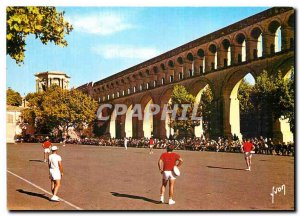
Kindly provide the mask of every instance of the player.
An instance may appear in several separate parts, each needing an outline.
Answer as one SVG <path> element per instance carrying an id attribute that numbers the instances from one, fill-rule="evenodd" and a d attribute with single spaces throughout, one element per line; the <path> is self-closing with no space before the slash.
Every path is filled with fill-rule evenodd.
<path id="1" fill-rule="evenodd" d="M 60 187 L 61 183 L 61 179 L 63 175 L 62 159 L 60 158 L 62 157 L 57 154 L 58 147 L 57 146 L 53 146 L 51 147 L 52 153 L 49 157 L 49 164 L 48 162 L 49 168 L 49 177 L 51 181 L 51 190 L 53 195 L 51 198 L 52 201 L 59 201 L 59 199 L 57 195 L 59 187 Z"/>
<path id="2" fill-rule="evenodd" d="M 167 184 L 169 181 L 169 200 L 168 204 L 170 205 L 175 204 L 175 201 L 173 200 L 174 190 L 175 179 L 176 179 L 174 172 L 173 174 L 173 169 L 175 165 L 179 167 L 182 165 L 183 161 L 179 154 L 174 153 L 172 152 L 174 148 L 173 145 L 169 145 L 168 147 L 167 145 L 167 152 L 163 153 L 160 158 L 158 162 L 158 168 L 162 175 L 162 183 L 160 191 L 161 196 L 160 199 L 161 203 L 164 203 L 164 195 Z"/>
<path id="3" fill-rule="evenodd" d="M 127 147 L 128 141 L 127 137 L 124 137 L 124 146 L 127 151 Z"/>
<path id="4" fill-rule="evenodd" d="M 44 162 L 46 163 L 48 160 L 49 155 L 51 146 L 52 146 L 52 143 L 50 141 L 48 136 L 47 135 L 46 140 L 42 145 L 42 146 L 44 149 Z"/>
<path id="5" fill-rule="evenodd" d="M 153 154 L 154 140 L 152 136 L 149 140 L 149 146 L 150 150 L 149 154 Z"/>
<path id="6" fill-rule="evenodd" d="M 244 170 L 251 171 L 251 163 L 252 153 L 250 152 L 254 151 L 255 147 L 255 146 L 251 143 L 249 138 L 247 138 L 245 142 L 244 142 L 242 147 L 241 149 L 244 154 L 247 167 L 248 168 Z"/>

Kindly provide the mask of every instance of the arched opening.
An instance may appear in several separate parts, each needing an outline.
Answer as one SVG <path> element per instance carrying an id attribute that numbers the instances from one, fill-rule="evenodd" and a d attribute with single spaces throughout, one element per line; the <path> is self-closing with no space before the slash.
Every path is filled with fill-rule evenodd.
<path id="1" fill-rule="evenodd" d="M 205 71 L 205 54 L 203 49 L 199 49 L 197 52 L 197 56 L 200 57 L 200 69 L 199 67 L 200 74 L 204 73 Z"/>
<path id="2" fill-rule="evenodd" d="M 218 65 L 217 58 L 217 48 L 215 44 L 211 44 L 209 47 L 210 54 L 212 57 L 210 59 L 209 65 L 211 70 L 213 70 L 217 69 L 217 63 Z"/>
<path id="3" fill-rule="evenodd" d="M 153 104 L 152 98 L 146 105 L 144 109 L 143 123 L 143 127 L 144 137 L 149 138 L 152 136 L 153 132 L 153 116 L 151 112 L 151 104 Z"/>
<path id="4" fill-rule="evenodd" d="M 222 47 L 225 52 L 225 55 L 221 56 L 223 57 L 222 62 L 223 60 L 223 66 L 226 67 L 231 65 L 231 54 L 230 41 L 228 39 L 224 39 L 222 42 Z"/>
<path id="5" fill-rule="evenodd" d="M 230 120 L 233 121 L 233 125 L 235 123 L 240 125 L 240 133 L 245 137 L 258 137 L 260 134 L 258 128 L 258 116 L 256 111 L 252 103 L 252 94 L 253 88 L 255 84 L 255 80 L 251 73 L 247 73 L 237 84 L 238 85 L 237 94 L 237 99 L 239 103 L 239 122 L 234 122 L 234 120 Z M 234 129 L 233 133 L 238 131 L 238 127 L 237 127 L 232 128 Z M 233 94 L 233 91 L 231 96 L 235 99 L 235 91 Z M 236 112 L 234 108 L 233 108 L 232 112 Z M 234 118 L 234 114 L 232 114 L 232 118 Z"/>
<path id="6" fill-rule="evenodd" d="M 270 51 L 271 55 L 273 53 L 280 52 L 281 50 L 281 26 L 279 22 L 275 20 L 269 24 L 268 29 L 270 33 L 274 34 L 274 39 L 270 45 Z"/>
<path id="7" fill-rule="evenodd" d="M 128 137 L 133 137 L 133 132 L 132 117 L 133 112 L 132 107 L 132 105 L 129 105 L 131 106 L 127 109 L 125 121 L 125 136 Z"/>
<path id="8" fill-rule="evenodd" d="M 180 72 L 179 75 L 179 80 L 182 80 L 183 78 L 183 72 Z"/>
<path id="9" fill-rule="evenodd" d="M 252 51 L 251 50 L 253 57 L 253 59 L 256 59 L 262 57 L 263 46 L 262 43 L 262 32 L 260 28 L 256 27 L 251 31 L 251 36 L 255 41 L 256 39 L 256 47 L 255 45 Z"/>
<path id="10" fill-rule="evenodd" d="M 236 46 L 237 56 L 237 62 L 240 63 L 246 61 L 246 44 L 245 35 L 241 33 L 240 33 L 236 36 L 237 48 Z"/>

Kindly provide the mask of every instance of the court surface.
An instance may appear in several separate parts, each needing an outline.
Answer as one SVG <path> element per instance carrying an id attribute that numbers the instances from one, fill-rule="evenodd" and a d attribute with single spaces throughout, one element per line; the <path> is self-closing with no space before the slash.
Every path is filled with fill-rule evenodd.
<path id="1" fill-rule="evenodd" d="M 177 151 L 183 159 L 184 163 L 180 170 L 182 175 L 177 178 L 175 185 L 175 205 L 159 204 L 159 190 L 161 182 L 161 176 L 158 170 L 157 163 L 159 157 L 165 150 L 154 150 L 154 154 L 149 155 L 149 149 L 131 148 L 127 150 L 119 147 L 106 147 L 74 145 L 59 146 L 58 154 L 62 156 L 65 175 L 62 180 L 62 184 L 58 196 L 64 200 L 58 203 L 49 201 L 50 183 L 47 164 L 42 162 L 43 154 L 41 144 L 7 144 L 7 205 L 9 210 L 141 210 L 294 210 L 294 158 L 285 156 L 254 155 L 252 168 L 251 172 L 245 171 L 245 162 L 242 154 L 236 153 Z M 275 194 L 273 205 L 271 194 L 273 186 L 278 187 L 285 185 L 285 196 L 282 192 Z M 168 197 L 168 188 L 165 195 L 165 201 Z"/>

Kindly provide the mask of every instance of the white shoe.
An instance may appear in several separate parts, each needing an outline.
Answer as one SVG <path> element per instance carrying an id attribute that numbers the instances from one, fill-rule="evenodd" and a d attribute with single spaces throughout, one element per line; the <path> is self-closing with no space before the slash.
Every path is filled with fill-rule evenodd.
<path id="1" fill-rule="evenodd" d="M 60 201 L 58 196 L 54 195 L 51 197 L 51 201 L 55 201 L 59 202 Z"/>
<path id="2" fill-rule="evenodd" d="M 175 201 L 171 199 L 169 199 L 169 203 L 167 204 L 171 205 L 175 204 Z"/>
<path id="3" fill-rule="evenodd" d="M 250 168 L 248 168 L 244 170 L 248 171 L 252 171 L 251 170 Z"/>
<path id="4" fill-rule="evenodd" d="M 161 196 L 160 198 L 160 202 L 163 203 L 164 203 L 164 196 Z"/>

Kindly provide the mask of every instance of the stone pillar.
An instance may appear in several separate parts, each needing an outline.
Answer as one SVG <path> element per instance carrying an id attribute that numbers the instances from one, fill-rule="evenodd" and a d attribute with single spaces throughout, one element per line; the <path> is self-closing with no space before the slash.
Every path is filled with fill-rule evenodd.
<path id="1" fill-rule="evenodd" d="M 212 118 L 210 124 L 210 128 L 212 129 L 210 132 L 210 138 L 216 138 L 220 136 L 223 136 L 224 133 L 223 128 L 223 101 L 221 98 L 217 98 L 212 101 L 212 103 L 214 108 L 212 112 Z"/>
<path id="2" fill-rule="evenodd" d="M 36 79 L 36 92 L 39 92 L 39 80 Z"/>
<path id="3" fill-rule="evenodd" d="M 294 142 L 294 138 L 293 134 L 290 129 L 290 125 L 288 121 L 288 119 L 277 119 L 274 124 L 273 127 L 273 140 L 277 143 L 278 141 L 287 143 L 290 142 Z"/>
<path id="4" fill-rule="evenodd" d="M 143 138 L 144 137 L 143 124 L 143 120 L 138 120 L 137 118 L 137 138 Z"/>
<path id="5" fill-rule="evenodd" d="M 290 49 L 294 47 L 294 37 L 295 39 L 294 29 L 292 27 L 286 26 L 282 26 L 281 31 L 281 35 L 282 39 L 281 37 L 282 43 L 281 42 L 282 50 L 286 50 Z M 293 44 L 290 43 L 293 42 Z"/>
<path id="6" fill-rule="evenodd" d="M 224 134 L 225 136 L 230 137 L 234 134 L 238 136 L 240 140 L 241 138 L 242 140 L 242 135 L 240 132 L 240 108 L 239 101 L 237 97 L 237 94 L 238 88 L 240 84 L 237 84 L 232 91 L 233 92 L 229 95 L 224 95 L 223 98 L 223 116 Z"/>
<path id="7" fill-rule="evenodd" d="M 198 76 L 204 72 L 202 72 L 200 71 L 200 67 L 204 68 L 203 67 L 203 58 L 195 58 L 194 61 L 194 76 Z"/>
<path id="8" fill-rule="evenodd" d="M 213 55 L 206 55 L 205 58 L 205 70 L 206 72 L 211 71 L 214 69 L 211 67 L 211 63 L 215 63 L 214 60 L 215 60 L 215 56 Z"/>
<path id="9" fill-rule="evenodd" d="M 182 66 L 175 66 L 173 72 L 174 70 L 174 79 L 175 83 L 177 81 L 179 81 L 179 73 L 182 72 L 182 68 L 183 70 Z M 171 76 L 171 73 L 170 74 Z"/>
<path id="10" fill-rule="evenodd" d="M 236 44 L 232 45 L 231 46 L 231 65 L 238 64 L 239 64 L 239 59 L 238 57 L 240 54 L 242 59 L 242 45 Z"/>
<path id="11" fill-rule="evenodd" d="M 186 78 L 190 77 L 190 70 L 193 70 L 192 66 L 192 62 L 184 62 L 183 66 L 183 70 L 184 78 Z"/>
<path id="12" fill-rule="evenodd" d="M 228 66 L 227 50 L 225 50 L 219 49 L 217 53 L 217 62 L 218 66 L 217 64 L 217 69 L 227 66 Z M 227 59 L 227 64 L 226 66 L 224 60 Z"/>
<path id="13" fill-rule="evenodd" d="M 123 138 L 126 136 L 125 129 L 125 125 L 126 115 L 122 115 L 121 117 L 120 115 L 120 131 L 121 129 L 120 133 L 122 139 Z"/>
<path id="14" fill-rule="evenodd" d="M 267 33 L 263 33 L 263 56 L 266 56 L 271 54 L 271 47 L 273 44 L 274 48 L 274 53 L 275 51 L 275 35 L 273 34 Z"/>
<path id="15" fill-rule="evenodd" d="M 257 58 L 257 47 L 258 40 L 256 39 L 247 39 L 246 42 L 246 61 L 250 61 Z M 256 54 L 255 54 L 254 53 L 256 49 Z M 256 57 L 254 56 L 255 55 L 256 55 Z"/>

